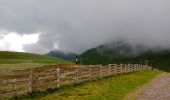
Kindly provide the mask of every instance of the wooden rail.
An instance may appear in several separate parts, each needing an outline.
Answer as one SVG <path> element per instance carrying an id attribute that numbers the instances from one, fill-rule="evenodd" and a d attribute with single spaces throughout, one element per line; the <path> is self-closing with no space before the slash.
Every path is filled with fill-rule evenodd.
<path id="1" fill-rule="evenodd" d="M 0 97 L 12 96 L 16 96 L 20 94 L 31 93 L 31 94 L 37 91 L 40 91 L 50 89 L 59 88 L 62 86 L 72 84 L 77 84 L 81 82 L 86 81 L 93 80 L 97 78 L 102 78 L 106 76 L 114 75 L 132 72 L 143 70 L 150 70 L 154 69 L 149 66 L 136 64 L 110 64 L 105 66 L 99 65 L 79 65 L 78 67 L 74 66 L 63 67 L 61 66 L 63 65 L 50 68 L 40 69 L 34 69 L 30 71 L 15 72 L 5 73 L 0 73 Z"/>

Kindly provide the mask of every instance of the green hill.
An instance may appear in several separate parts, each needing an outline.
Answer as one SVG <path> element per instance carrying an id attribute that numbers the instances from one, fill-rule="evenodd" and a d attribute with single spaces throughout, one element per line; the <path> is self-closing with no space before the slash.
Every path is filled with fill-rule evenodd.
<path id="1" fill-rule="evenodd" d="M 147 47 L 140 45 L 132 46 L 127 43 L 120 41 L 122 42 L 118 41 L 120 42 L 115 42 L 99 46 L 95 48 L 89 50 L 85 52 L 79 56 L 82 60 L 83 64 L 101 64 L 118 63 L 141 63 L 145 64 L 147 59 L 149 61 L 148 64 L 151 65 L 156 66 L 154 67 L 159 67 L 161 70 L 170 71 L 170 50 L 164 50 L 159 48 L 151 49 Z"/>
<path id="2" fill-rule="evenodd" d="M 1 51 L 0 52 L 0 71 L 22 70 L 38 67 L 45 66 L 43 65 L 59 64 L 72 64 L 72 62 L 57 58 L 50 57 L 43 55 L 35 54 L 31 53 L 17 52 Z"/>

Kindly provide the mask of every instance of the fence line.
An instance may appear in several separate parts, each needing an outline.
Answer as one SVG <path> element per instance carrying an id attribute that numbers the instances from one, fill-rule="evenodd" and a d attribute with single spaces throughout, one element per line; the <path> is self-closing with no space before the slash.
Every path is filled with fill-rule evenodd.
<path id="1" fill-rule="evenodd" d="M 37 91 L 47 90 L 48 89 L 59 88 L 62 86 L 72 84 L 77 84 L 81 82 L 86 81 L 93 80 L 97 78 L 102 78 L 106 76 L 114 75 L 132 72 L 143 70 L 157 70 L 152 67 L 144 65 L 136 64 L 110 64 L 105 66 L 99 65 L 80 65 L 77 67 L 73 66 L 63 67 L 56 67 L 45 69 L 34 69 L 30 71 L 21 72 L 14 73 L 16 72 L 4 73 L 0 73 L 0 97 L 9 96 L 15 96 L 20 94 L 31 93 L 31 94 Z"/>

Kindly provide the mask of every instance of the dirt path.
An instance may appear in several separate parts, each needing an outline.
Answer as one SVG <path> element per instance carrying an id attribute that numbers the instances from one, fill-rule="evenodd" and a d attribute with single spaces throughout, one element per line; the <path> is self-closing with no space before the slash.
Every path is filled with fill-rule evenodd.
<path id="1" fill-rule="evenodd" d="M 154 79 L 148 84 L 144 86 L 138 90 L 134 93 L 130 94 L 129 96 L 124 99 L 129 100 L 170 100 L 170 73 L 164 73 L 162 74 L 156 78 Z"/>

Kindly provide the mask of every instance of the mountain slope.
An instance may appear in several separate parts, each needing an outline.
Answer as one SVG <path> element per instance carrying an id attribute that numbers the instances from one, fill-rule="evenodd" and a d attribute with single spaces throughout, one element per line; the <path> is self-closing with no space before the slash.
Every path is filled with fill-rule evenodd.
<path id="1" fill-rule="evenodd" d="M 76 54 L 75 53 L 60 51 L 62 50 L 54 50 L 56 51 L 51 51 L 45 55 L 49 56 L 59 58 L 67 60 L 71 60 L 75 58 Z"/>
<path id="2" fill-rule="evenodd" d="M 63 64 L 67 63 L 65 64 L 72 63 L 70 62 L 62 59 L 50 57 L 43 55 L 29 53 L 19 52 L 14 52 L 4 51 L 0 51 L 0 64 L 10 64 L 25 63 L 54 63 L 59 64 Z"/>
<path id="3" fill-rule="evenodd" d="M 145 64 L 146 60 L 150 61 L 147 63 L 149 64 L 161 68 L 161 69 L 166 71 L 170 71 L 170 50 L 165 50 L 158 48 L 151 49 L 145 46 L 139 45 L 137 45 L 133 46 L 127 43 L 120 41 L 116 42 L 114 42 L 107 44 L 102 45 L 95 48 L 89 50 L 80 55 L 80 57 L 82 60 L 83 64 L 101 64 L 118 63 L 141 63 Z"/>

